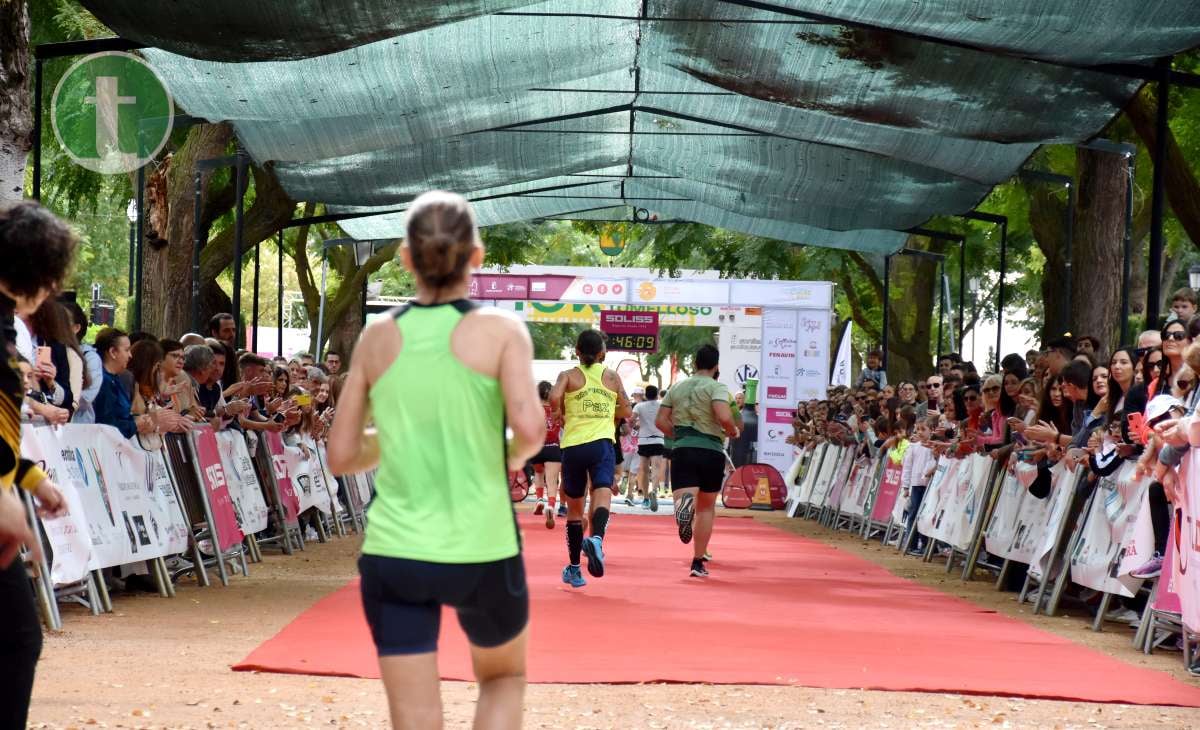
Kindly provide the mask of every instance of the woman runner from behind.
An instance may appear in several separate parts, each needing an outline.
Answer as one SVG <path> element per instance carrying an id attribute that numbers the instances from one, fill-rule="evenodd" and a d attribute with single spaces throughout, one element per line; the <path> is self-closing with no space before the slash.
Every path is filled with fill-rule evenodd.
<path id="1" fill-rule="evenodd" d="M 363 607 L 376 645 L 394 727 L 441 728 L 442 718 L 436 650 L 443 606 L 454 607 L 469 642 L 480 691 L 475 717 L 475 728 L 516 728 L 521 727 L 528 615 L 528 597 L 519 534 L 509 498 L 507 471 L 521 468 L 541 447 L 546 425 L 533 382 L 531 340 L 523 323 L 500 309 L 478 308 L 467 300 L 470 270 L 482 265 L 483 251 L 469 203 L 458 195 L 436 191 L 421 196 L 409 207 L 402 260 L 417 279 L 417 296 L 412 302 L 366 327 L 354 354 L 328 443 L 329 467 L 340 476 L 379 466 L 360 565 Z M 513 432 L 506 450 L 505 423 Z"/>

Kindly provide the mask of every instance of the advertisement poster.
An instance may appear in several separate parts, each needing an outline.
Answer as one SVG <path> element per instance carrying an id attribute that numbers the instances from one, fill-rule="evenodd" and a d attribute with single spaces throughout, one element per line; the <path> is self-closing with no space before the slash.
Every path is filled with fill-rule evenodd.
<path id="1" fill-rule="evenodd" d="M 242 541 L 244 536 L 240 527 L 241 520 L 236 511 L 237 506 L 232 498 L 216 435 L 211 429 L 201 427 L 192 432 L 199 469 L 201 473 L 203 486 L 208 496 L 212 514 L 219 549 L 224 552 Z"/>
<path id="2" fill-rule="evenodd" d="M 275 478 L 283 508 L 285 520 L 288 524 L 296 524 L 300 510 L 299 499 L 289 470 L 288 459 L 282 438 L 279 433 L 269 432 L 264 432 L 264 436 L 270 456 Z"/>
<path id="3" fill-rule="evenodd" d="M 23 425 L 22 430 L 21 452 L 24 456 L 36 462 L 59 488 L 67 505 L 67 514 L 57 518 L 40 520 L 47 539 L 52 549 L 51 578 L 56 586 L 76 582 L 85 578 L 91 566 L 92 550 L 84 508 L 75 480 L 63 462 L 60 445 L 52 428 Z"/>
<path id="4" fill-rule="evenodd" d="M 239 526 L 244 534 L 255 534 L 266 528 L 268 523 L 268 508 L 259 484 L 244 436 L 237 431 L 222 431 L 216 434 L 227 484 L 239 521 Z"/>

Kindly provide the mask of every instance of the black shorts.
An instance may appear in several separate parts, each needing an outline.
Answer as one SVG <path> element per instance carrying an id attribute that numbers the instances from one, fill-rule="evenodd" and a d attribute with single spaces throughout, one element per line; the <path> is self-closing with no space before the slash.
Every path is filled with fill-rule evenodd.
<path id="1" fill-rule="evenodd" d="M 561 450 L 558 444 L 545 444 L 536 456 L 530 459 L 529 463 L 533 465 L 541 465 L 547 463 L 561 463 L 562 459 Z"/>
<path id="2" fill-rule="evenodd" d="M 446 564 L 362 554 L 359 561 L 363 607 L 379 656 L 436 652 L 443 606 L 455 607 L 460 624 L 472 645 L 495 648 L 516 638 L 528 623 L 529 601 L 523 558 L 520 554 L 505 560 L 472 564 Z"/>
<path id="3" fill-rule="evenodd" d="M 672 489 L 699 487 L 700 491 L 707 493 L 717 493 L 722 490 L 725 474 L 726 460 L 724 452 L 703 448 L 685 447 L 674 449 L 671 464 L 671 483 Z"/>
<path id="4" fill-rule="evenodd" d="M 586 496 L 589 477 L 593 489 L 610 488 L 614 480 L 616 450 L 612 441 L 603 439 L 569 447 L 563 449 L 562 484 L 564 493 L 571 498 L 580 498 Z"/>
<path id="5" fill-rule="evenodd" d="M 662 457 L 665 453 L 665 446 L 662 444 L 639 444 L 637 453 L 640 457 Z"/>

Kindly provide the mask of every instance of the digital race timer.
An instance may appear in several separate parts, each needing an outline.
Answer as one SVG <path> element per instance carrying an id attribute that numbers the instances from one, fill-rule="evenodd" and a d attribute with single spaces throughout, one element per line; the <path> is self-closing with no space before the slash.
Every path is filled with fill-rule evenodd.
<path id="1" fill-rule="evenodd" d="M 654 353 L 658 351 L 659 326 L 658 313 L 643 311 L 601 311 L 601 330 L 607 336 L 607 350 L 614 351 Z"/>

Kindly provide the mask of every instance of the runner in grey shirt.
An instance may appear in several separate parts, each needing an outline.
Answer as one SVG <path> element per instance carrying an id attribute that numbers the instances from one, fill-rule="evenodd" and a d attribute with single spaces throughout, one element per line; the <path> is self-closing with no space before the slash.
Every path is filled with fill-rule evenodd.
<path id="1" fill-rule="evenodd" d="M 658 510 L 658 491 L 665 488 L 664 435 L 655 423 L 661 403 L 658 399 L 659 392 L 657 387 L 650 385 L 645 389 L 645 401 L 636 405 L 633 409 L 638 428 L 638 445 L 639 465 L 637 478 L 639 488 L 644 496 L 643 505 L 653 511 Z"/>

